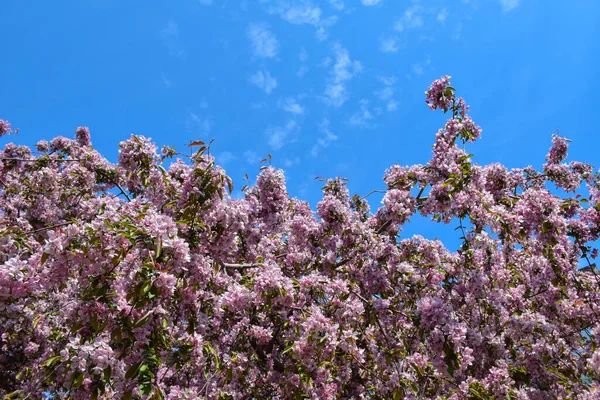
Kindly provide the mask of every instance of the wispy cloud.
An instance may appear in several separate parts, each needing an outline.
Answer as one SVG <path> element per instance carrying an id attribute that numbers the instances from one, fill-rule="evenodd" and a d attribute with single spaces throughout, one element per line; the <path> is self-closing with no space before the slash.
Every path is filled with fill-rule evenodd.
<path id="1" fill-rule="evenodd" d="M 361 0 L 361 3 L 366 6 L 373 6 L 378 4 L 382 1 L 380 0 Z"/>
<path id="2" fill-rule="evenodd" d="M 443 8 L 438 12 L 436 17 L 437 21 L 442 22 L 442 23 L 446 21 L 447 18 L 449 13 L 447 8 Z"/>
<path id="3" fill-rule="evenodd" d="M 295 165 L 301 164 L 300 163 L 300 158 L 297 156 L 293 158 L 285 158 L 283 162 L 284 166 L 284 167 L 289 168 Z"/>
<path id="4" fill-rule="evenodd" d="M 365 128 L 370 128 L 374 127 L 373 121 L 376 116 L 369 110 L 369 101 L 363 98 L 360 102 L 360 110 L 353 114 L 347 121 L 347 123 L 353 126 Z"/>
<path id="5" fill-rule="evenodd" d="M 238 158 L 232 153 L 228 151 L 224 151 L 215 155 L 215 159 L 221 164 L 224 165 Z"/>
<path id="6" fill-rule="evenodd" d="M 419 76 L 423 75 L 424 71 L 422 65 L 417 63 L 412 66 L 412 70 L 415 74 Z"/>
<path id="7" fill-rule="evenodd" d="M 327 119 L 323 119 L 318 125 L 319 130 L 321 133 L 321 137 L 318 138 L 316 143 L 313 147 L 310 154 L 314 157 L 318 156 L 319 152 L 323 149 L 327 148 L 330 144 L 339 138 L 331 131 L 330 126 L 330 121 Z"/>
<path id="8" fill-rule="evenodd" d="M 193 112 L 189 112 L 186 118 L 185 125 L 186 130 L 191 133 L 198 134 L 204 136 L 208 135 L 212 129 L 213 125 L 212 120 L 210 116 L 203 116 Z"/>
<path id="9" fill-rule="evenodd" d="M 307 51 L 304 49 L 299 53 L 298 58 L 301 64 L 298 70 L 296 75 L 299 77 L 303 77 L 309 69 L 307 65 L 308 55 Z"/>
<path id="10" fill-rule="evenodd" d="M 413 5 L 404 12 L 403 16 L 398 19 L 394 25 L 394 29 L 399 32 L 403 32 L 407 30 L 412 29 L 419 28 L 423 26 L 423 14 L 422 16 L 423 8 L 419 5 Z"/>
<path id="11" fill-rule="evenodd" d="M 391 86 L 387 86 L 375 92 L 375 93 L 378 98 L 383 101 L 387 101 L 393 97 L 395 91 L 394 88 L 390 87 Z"/>
<path id="12" fill-rule="evenodd" d="M 268 127 L 266 131 L 267 139 L 269 146 L 276 150 L 277 150 L 290 143 L 295 142 L 299 133 L 299 127 L 297 123 L 293 120 L 289 120 L 284 126 L 272 126 Z"/>
<path id="13" fill-rule="evenodd" d="M 397 52 L 399 48 L 398 37 L 396 36 L 388 36 L 390 37 L 381 38 L 379 44 L 379 50 L 385 53 L 393 53 Z"/>
<path id="14" fill-rule="evenodd" d="M 345 6 L 343 0 L 329 0 L 330 5 L 334 8 L 338 10 L 340 10 L 344 9 Z"/>
<path id="15" fill-rule="evenodd" d="M 305 109 L 298 102 L 296 98 L 290 97 L 288 97 L 284 99 L 280 99 L 278 102 L 278 107 L 281 108 L 286 111 L 297 115 L 301 115 L 304 113 Z"/>
<path id="16" fill-rule="evenodd" d="M 393 85 L 397 83 L 397 78 L 394 76 L 381 76 L 379 77 L 378 78 L 378 82 L 379 81 L 384 84 L 384 85 L 389 86 Z"/>
<path id="17" fill-rule="evenodd" d="M 250 164 L 255 164 L 259 162 L 260 161 L 260 157 L 255 153 L 257 152 L 250 150 L 248 150 L 244 152 L 243 156 L 246 162 Z"/>
<path id="18" fill-rule="evenodd" d="M 379 77 L 378 80 L 385 85 L 382 89 L 378 90 L 374 93 L 385 105 L 385 107 L 388 112 L 395 111 L 397 108 L 398 103 L 394 96 L 396 91 L 393 86 L 397 81 L 396 77 L 393 76 L 389 77 Z"/>
<path id="19" fill-rule="evenodd" d="M 310 0 L 263 0 L 263 3 L 267 3 L 267 12 L 278 15 L 287 22 L 298 25 L 306 24 L 314 26 L 316 30 L 316 35 L 319 40 L 325 40 L 327 37 L 326 29 L 334 24 L 337 20 L 336 16 L 323 17 L 321 8 L 312 4 Z M 338 5 L 341 1 L 334 1 Z"/>
<path id="20" fill-rule="evenodd" d="M 188 55 L 186 51 L 178 44 L 179 31 L 178 26 L 174 21 L 169 21 L 166 27 L 160 30 L 159 35 L 163 43 L 169 51 L 170 55 L 176 57 L 180 59 L 186 59 Z"/>
<path id="21" fill-rule="evenodd" d="M 324 95 L 327 103 L 333 106 L 338 107 L 344 104 L 348 97 L 346 86 L 346 82 L 352 79 L 354 76 L 362 71 L 362 66 L 360 62 L 350 58 L 349 52 L 338 43 L 333 46 L 335 62 L 332 68 L 330 80 L 326 87 Z"/>
<path id="22" fill-rule="evenodd" d="M 412 65 L 412 71 L 415 75 L 420 76 L 424 74 L 426 67 L 428 67 L 431 63 L 431 59 L 429 55 L 428 54 L 426 61 L 424 62 L 416 63 Z"/>
<path id="23" fill-rule="evenodd" d="M 519 6 L 520 2 L 520 0 L 500 0 L 504 12 L 508 12 L 514 9 Z"/>
<path id="24" fill-rule="evenodd" d="M 249 82 L 265 92 L 266 94 L 270 94 L 278 85 L 277 80 L 270 75 L 269 71 L 258 71 L 249 78 Z"/>
<path id="25" fill-rule="evenodd" d="M 454 40 L 460 39 L 461 34 L 463 29 L 463 23 L 461 22 L 459 23 L 458 23 L 454 30 L 452 37 L 452 39 L 456 39 Z"/>
<path id="26" fill-rule="evenodd" d="M 247 34 L 252 46 L 254 56 L 261 58 L 273 58 L 277 56 L 279 44 L 274 34 L 269 30 L 267 25 L 263 23 L 255 23 L 248 26 Z"/>

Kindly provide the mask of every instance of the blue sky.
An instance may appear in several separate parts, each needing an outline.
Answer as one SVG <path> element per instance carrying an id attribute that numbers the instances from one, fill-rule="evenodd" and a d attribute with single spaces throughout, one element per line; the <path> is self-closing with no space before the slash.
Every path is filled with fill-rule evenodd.
<path id="1" fill-rule="evenodd" d="M 0 66 L 0 118 L 10 121 L 21 133 L 0 141 L 30 144 L 59 135 L 70 137 L 78 125 L 90 126 L 94 146 L 114 162 L 119 142 L 134 133 L 151 137 L 160 145 L 175 145 L 180 151 L 193 139 L 216 139 L 211 149 L 240 189 L 246 172 L 253 180 L 266 153 L 272 153 L 274 165 L 286 171 L 289 193 L 317 204 L 321 184 L 314 176 L 349 178 L 351 192 L 362 194 L 385 187 L 381 179 L 387 166 L 428 162 L 435 133 L 445 120 L 443 114 L 427 110 L 423 94 L 432 80 L 448 73 L 459 93 L 471 104 L 473 119 L 483 127 L 483 138 L 470 149 L 477 163 L 499 162 L 512 166 L 541 165 L 556 129 L 573 140 L 570 157 L 600 165 L 597 126 L 600 60 L 600 2 L 593 0 L 564 1 L 548 0 L 234 0 L 129 1 L 101 0 L 47 2 L 22 0 L 0 2 L 3 60 Z"/>

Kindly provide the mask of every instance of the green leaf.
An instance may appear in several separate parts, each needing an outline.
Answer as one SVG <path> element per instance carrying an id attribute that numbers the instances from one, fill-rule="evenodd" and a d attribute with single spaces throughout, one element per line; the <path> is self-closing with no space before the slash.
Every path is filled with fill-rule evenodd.
<path id="1" fill-rule="evenodd" d="M 80 372 L 77 372 L 73 374 L 72 381 L 72 386 L 76 388 L 79 388 L 81 385 L 84 379 L 84 374 Z"/>
<path id="2" fill-rule="evenodd" d="M 150 290 L 152 286 L 152 281 L 148 280 L 143 283 L 143 284 L 140 288 L 139 292 L 139 296 L 142 297 L 147 294 Z"/>
<path id="3" fill-rule="evenodd" d="M 134 323 L 133 327 L 136 328 L 140 327 L 148 322 L 149 319 L 153 312 L 153 310 L 152 310 L 148 312 L 136 322 Z"/>
<path id="4" fill-rule="evenodd" d="M 62 360 L 62 358 L 59 354 L 59 356 L 54 356 L 49 358 L 44 362 L 40 365 L 43 367 L 50 367 L 54 362 Z"/>
<path id="5" fill-rule="evenodd" d="M 47 253 L 43 253 L 41 257 L 40 264 L 43 265 L 47 260 L 49 256 L 49 254 Z"/>
<path id="6" fill-rule="evenodd" d="M 393 400 L 400 400 L 404 398 L 404 392 L 403 388 L 399 388 L 393 392 Z"/>
<path id="7" fill-rule="evenodd" d="M 130 366 L 125 375 L 125 378 L 128 379 L 132 379 L 138 375 L 142 362 L 141 364 L 141 361 Z"/>
<path id="8" fill-rule="evenodd" d="M 104 369 L 104 380 L 107 382 L 109 382 L 111 375 L 112 371 L 111 366 L 109 366 Z"/>
<path id="9" fill-rule="evenodd" d="M 19 397 L 19 396 L 21 393 L 21 391 L 20 390 L 16 390 L 10 393 L 5 396 L 5 399 L 11 399 Z"/>

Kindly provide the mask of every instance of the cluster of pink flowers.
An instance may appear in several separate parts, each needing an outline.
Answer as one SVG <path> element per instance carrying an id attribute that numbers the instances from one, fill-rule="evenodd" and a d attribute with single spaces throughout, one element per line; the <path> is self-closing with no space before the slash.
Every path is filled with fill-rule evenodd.
<path id="1" fill-rule="evenodd" d="M 0 394 L 9 398 L 101 398 L 206 399 L 369 398 L 412 399 L 595 399 L 600 397 L 600 286 L 595 263 L 598 253 L 594 245 L 600 236 L 600 178 L 591 165 L 566 161 L 568 140 L 556 136 L 541 172 L 531 167 L 511 170 L 499 164 L 475 165 L 465 147 L 480 137 L 481 129 L 470 118 L 465 100 L 456 98 L 448 77 L 442 77 L 427 90 L 427 104 L 453 114 L 435 138 L 431 160 L 422 165 L 390 167 L 383 178 L 386 188 L 381 207 L 372 214 L 365 198 L 350 195 L 344 179 L 327 179 L 315 211 L 302 200 L 289 198 L 283 171 L 266 166 L 240 199 L 231 198 L 232 181 L 200 142 L 193 158 L 162 164 L 176 153 L 166 148 L 160 154 L 151 139 L 136 135 L 121 143 L 118 164 L 112 164 L 92 148 L 88 128 L 78 127 L 73 140 L 62 137 L 37 143 L 37 157 L 28 147 L 7 144 L 0 153 Z M 461 242 L 454 249 L 437 240 L 402 236 L 402 228 L 417 213 L 438 223 L 454 224 Z M 0 120 L 0 133 L 11 131 L 8 123 Z"/>
<path id="2" fill-rule="evenodd" d="M 0 137 L 1 137 L 11 132 L 11 125 L 7 121 L 3 120 L 0 119 Z"/>
<path id="3" fill-rule="evenodd" d="M 447 111 L 453 103 L 454 97 L 452 96 L 452 92 L 448 90 L 450 82 L 450 76 L 444 76 L 439 79 L 434 81 L 426 92 L 426 102 L 431 110 L 435 110 L 439 108 L 445 111 Z"/>

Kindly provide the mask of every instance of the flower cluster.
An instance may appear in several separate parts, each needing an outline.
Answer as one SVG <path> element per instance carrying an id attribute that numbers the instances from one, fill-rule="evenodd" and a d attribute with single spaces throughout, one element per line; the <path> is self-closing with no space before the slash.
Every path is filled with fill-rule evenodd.
<path id="1" fill-rule="evenodd" d="M 11 131 L 11 126 L 9 122 L 0 119 L 0 137 L 10 133 Z"/>
<path id="2" fill-rule="evenodd" d="M 454 99 L 454 95 L 452 90 L 448 90 L 450 82 L 450 76 L 444 76 L 439 79 L 434 81 L 426 92 L 426 102 L 431 110 L 436 110 L 438 107 L 446 112 L 453 103 Z"/>
<path id="3" fill-rule="evenodd" d="M 456 98 L 447 76 L 432 83 L 426 98 L 429 107 L 453 113 L 436 137 L 431 159 L 423 165 L 393 166 L 385 173 L 382 206 L 371 214 L 365 197 L 351 196 L 343 178 L 327 180 L 315 212 L 306 202 L 288 197 L 283 171 L 265 166 L 242 198 L 231 198 L 232 181 L 202 146 L 192 158 L 175 160 L 167 168 L 161 162 L 178 154 L 166 147 L 159 153 L 149 138 L 134 136 L 121 143 L 118 164 L 112 164 L 93 149 L 88 128 L 77 128 L 74 140 L 61 137 L 37 143 L 37 157 L 30 148 L 9 143 L 0 152 L 0 397 L 13 398 L 281 399 L 308 398 L 473 399 L 595 399 L 600 397 L 600 290 L 594 245 L 600 236 L 600 177 L 592 166 L 575 161 L 565 163 L 568 140 L 556 136 L 541 172 L 532 167 L 511 170 L 499 164 L 482 166 L 473 163 L 465 147 L 480 137 L 481 130 L 470 117 L 464 99 Z M 401 230 L 417 213 L 435 222 L 455 224 L 459 243 L 449 246 L 422 236 L 404 237 Z M 8 123 L 0 120 L 0 136 L 11 131 Z"/>

